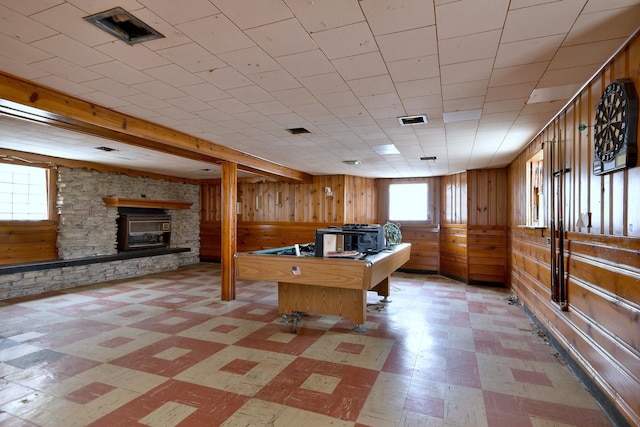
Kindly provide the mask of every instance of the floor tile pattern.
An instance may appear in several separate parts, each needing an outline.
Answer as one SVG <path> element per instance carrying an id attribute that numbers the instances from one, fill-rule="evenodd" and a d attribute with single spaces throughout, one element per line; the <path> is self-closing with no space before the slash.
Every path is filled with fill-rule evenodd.
<path id="1" fill-rule="evenodd" d="M 220 301 L 220 265 L 202 263 L 151 276 L 111 282 L 0 303 L 0 426 L 156 426 L 319 426 L 383 427 L 390 426 L 607 426 L 611 424 L 594 399 L 575 378 L 505 288 L 470 286 L 440 276 L 399 273 L 393 274 L 391 302 L 385 304 L 373 292 L 368 295 L 367 333 L 356 333 L 348 319 L 316 313 L 303 314 L 296 334 L 290 333 L 277 308 L 277 284 L 263 281 L 238 281 L 236 301 Z"/>

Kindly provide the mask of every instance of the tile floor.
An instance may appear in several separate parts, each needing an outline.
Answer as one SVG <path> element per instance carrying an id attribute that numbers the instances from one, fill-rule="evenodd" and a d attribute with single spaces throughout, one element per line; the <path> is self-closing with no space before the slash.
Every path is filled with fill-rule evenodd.
<path id="1" fill-rule="evenodd" d="M 311 314 L 300 322 L 297 334 L 290 333 L 278 315 L 276 286 L 273 282 L 239 281 L 236 301 L 220 302 L 220 270 L 218 264 L 197 264 L 171 272 L 92 286 L 33 298 L 0 302 L 0 426 L 321 426 L 611 426 L 593 397 L 576 380 L 519 306 L 511 303 L 506 289 L 469 286 L 439 276 L 397 273 L 392 276 L 392 303 L 380 305 L 378 296 L 370 292 L 366 334 L 351 332 L 353 324 L 340 317 Z"/>

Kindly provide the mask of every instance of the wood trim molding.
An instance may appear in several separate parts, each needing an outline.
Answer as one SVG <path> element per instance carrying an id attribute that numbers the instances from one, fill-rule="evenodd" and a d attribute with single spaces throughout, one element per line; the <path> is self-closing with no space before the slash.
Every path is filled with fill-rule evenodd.
<path id="1" fill-rule="evenodd" d="M 111 197 L 103 197 L 106 207 L 121 207 L 144 208 L 171 209 L 189 209 L 193 203 L 191 202 L 167 200 L 159 200 L 139 198 L 126 198 L 109 196 Z"/>

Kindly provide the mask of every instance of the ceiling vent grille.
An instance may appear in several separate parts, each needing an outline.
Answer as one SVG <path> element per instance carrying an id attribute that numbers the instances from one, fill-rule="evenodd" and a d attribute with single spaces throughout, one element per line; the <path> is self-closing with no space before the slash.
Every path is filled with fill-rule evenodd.
<path id="1" fill-rule="evenodd" d="M 411 126 L 429 123 L 426 115 L 416 115 L 414 116 L 410 116 L 398 117 L 398 120 L 401 126 Z"/>
<path id="2" fill-rule="evenodd" d="M 107 152 L 116 151 L 115 149 L 109 147 L 103 146 L 99 146 L 101 147 L 95 147 L 95 149 Z"/>
<path id="3" fill-rule="evenodd" d="M 131 45 L 160 38 L 164 38 L 164 36 L 122 8 L 119 7 L 86 17 L 84 19 L 101 29 L 107 32 Z"/>
<path id="4" fill-rule="evenodd" d="M 305 128 L 301 127 L 297 128 L 293 128 L 287 129 L 288 132 L 294 135 L 311 133 L 310 132 L 310 131 Z"/>

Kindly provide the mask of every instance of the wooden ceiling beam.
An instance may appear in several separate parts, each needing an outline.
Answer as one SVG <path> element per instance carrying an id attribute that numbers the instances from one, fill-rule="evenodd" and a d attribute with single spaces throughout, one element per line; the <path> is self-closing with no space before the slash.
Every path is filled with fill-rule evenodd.
<path id="1" fill-rule="evenodd" d="M 239 169 L 272 177 L 276 177 L 290 181 L 310 182 L 314 179 L 312 175 L 265 160 L 167 127 L 111 110 L 14 76 L 0 72 L 0 112 L 7 115 L 44 124 L 84 133 L 182 157 L 219 164 L 226 161 L 236 163 Z"/>

